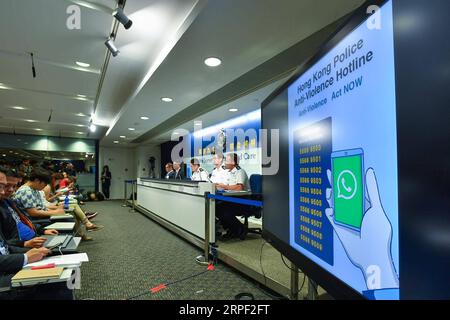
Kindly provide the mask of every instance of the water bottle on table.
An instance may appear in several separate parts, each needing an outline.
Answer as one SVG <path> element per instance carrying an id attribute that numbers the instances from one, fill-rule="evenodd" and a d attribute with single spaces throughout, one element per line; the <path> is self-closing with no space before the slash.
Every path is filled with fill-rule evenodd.
<path id="1" fill-rule="evenodd" d="M 69 210 L 69 198 L 67 194 L 64 200 L 64 210 Z"/>

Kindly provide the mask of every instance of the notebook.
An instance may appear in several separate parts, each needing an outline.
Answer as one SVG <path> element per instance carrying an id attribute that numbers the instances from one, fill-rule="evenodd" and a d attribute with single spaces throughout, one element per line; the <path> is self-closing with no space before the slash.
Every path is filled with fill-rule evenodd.
<path id="1" fill-rule="evenodd" d="M 80 266 L 84 262 L 88 262 L 89 259 L 86 253 L 80 253 L 78 254 L 69 254 L 58 256 L 53 256 L 47 257 L 40 261 L 28 264 L 24 266 L 25 269 L 35 267 L 46 265 L 52 263 L 59 267 L 76 267 Z"/>
<path id="2" fill-rule="evenodd" d="M 55 229 L 59 231 L 71 231 L 74 229 L 75 225 L 75 223 L 73 222 L 56 222 L 45 227 L 46 230 L 53 229 Z"/>
<path id="3" fill-rule="evenodd" d="M 16 282 L 21 282 L 33 280 L 55 279 L 59 279 L 64 269 L 65 268 L 59 267 L 54 267 L 56 268 L 43 269 L 33 270 L 29 269 L 25 269 L 18 272 L 11 280 L 13 283 Z"/>
<path id="4" fill-rule="evenodd" d="M 75 218 L 72 215 L 68 214 L 64 214 L 62 215 L 54 215 L 50 217 L 50 221 L 65 220 L 72 220 Z"/>

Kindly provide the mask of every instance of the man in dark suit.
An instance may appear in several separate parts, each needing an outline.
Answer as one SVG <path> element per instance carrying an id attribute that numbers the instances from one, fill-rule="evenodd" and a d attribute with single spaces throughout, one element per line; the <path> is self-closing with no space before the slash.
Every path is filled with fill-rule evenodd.
<path id="1" fill-rule="evenodd" d="M 184 180 L 185 178 L 185 177 L 181 169 L 181 164 L 180 162 L 174 161 L 173 164 L 173 168 L 175 173 L 174 178 L 174 179 L 179 180 Z"/>
<path id="2" fill-rule="evenodd" d="M 165 179 L 175 179 L 175 172 L 173 168 L 173 164 L 169 162 L 169 163 L 166 164 L 165 167 L 166 172 Z"/>

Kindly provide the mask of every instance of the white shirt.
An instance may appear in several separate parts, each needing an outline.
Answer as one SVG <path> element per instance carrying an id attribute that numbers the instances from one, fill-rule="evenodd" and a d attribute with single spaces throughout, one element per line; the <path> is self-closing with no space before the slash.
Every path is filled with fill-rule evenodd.
<path id="1" fill-rule="evenodd" d="M 243 190 L 250 190 L 250 187 L 248 178 L 247 174 L 244 169 L 243 169 L 239 167 L 234 167 L 231 171 L 227 170 L 228 172 L 228 182 L 227 184 L 231 186 L 241 184 L 244 186 Z"/>
<path id="2" fill-rule="evenodd" d="M 192 173 L 191 180 L 194 181 L 202 181 L 209 182 L 208 172 L 202 168 L 199 168 L 198 170 Z"/>
<path id="3" fill-rule="evenodd" d="M 229 171 L 227 170 L 222 166 L 218 167 L 220 168 L 214 168 L 211 174 L 210 180 L 212 183 L 223 184 L 228 184 L 228 175 Z"/>

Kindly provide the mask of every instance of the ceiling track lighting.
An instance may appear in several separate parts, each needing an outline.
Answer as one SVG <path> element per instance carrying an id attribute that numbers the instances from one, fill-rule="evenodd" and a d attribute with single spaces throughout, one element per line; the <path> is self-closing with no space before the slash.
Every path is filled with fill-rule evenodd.
<path id="1" fill-rule="evenodd" d="M 124 27 L 124 28 L 128 30 L 132 25 L 133 23 L 125 14 L 123 11 L 123 8 L 119 7 L 112 13 L 112 14 L 114 18 L 116 18 Z"/>
<path id="2" fill-rule="evenodd" d="M 105 43 L 106 46 L 113 56 L 114 57 L 116 57 L 120 52 L 117 48 L 114 43 L 114 35 L 112 34 Z"/>
<path id="3" fill-rule="evenodd" d="M 50 114 L 48 120 L 48 122 L 51 122 L 52 117 L 52 113 L 53 111 L 51 108 Z"/>
<path id="4" fill-rule="evenodd" d="M 32 53 L 30 53 L 31 57 L 32 67 L 32 72 L 33 78 L 36 78 L 36 71 L 34 61 L 34 54 Z"/>

